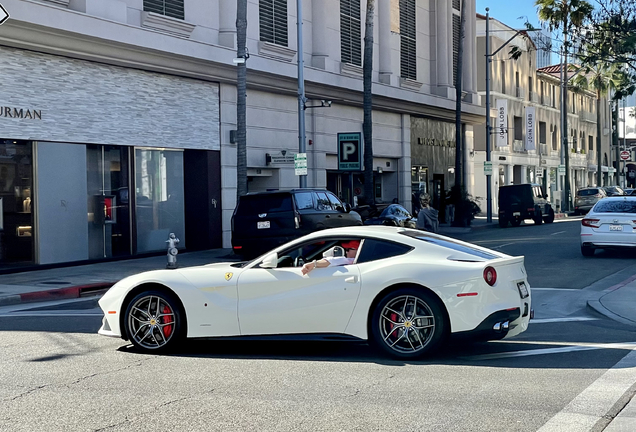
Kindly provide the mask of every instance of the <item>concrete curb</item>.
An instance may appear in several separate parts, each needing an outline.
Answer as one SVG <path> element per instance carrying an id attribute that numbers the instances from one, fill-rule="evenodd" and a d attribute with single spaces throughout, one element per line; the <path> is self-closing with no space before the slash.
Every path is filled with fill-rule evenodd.
<path id="1" fill-rule="evenodd" d="M 629 326 L 636 327 L 636 322 L 633 321 L 616 314 L 611 311 L 601 304 L 600 300 L 601 296 L 597 299 L 587 300 L 587 306 L 594 311 L 613 320 Z"/>
<path id="2" fill-rule="evenodd" d="M 95 295 L 102 294 L 115 284 L 113 282 L 100 283 L 81 285 L 69 287 L 30 292 L 0 297 L 0 306 L 5 306 L 23 303 L 40 302 L 65 299 L 78 298 L 90 295 Z"/>

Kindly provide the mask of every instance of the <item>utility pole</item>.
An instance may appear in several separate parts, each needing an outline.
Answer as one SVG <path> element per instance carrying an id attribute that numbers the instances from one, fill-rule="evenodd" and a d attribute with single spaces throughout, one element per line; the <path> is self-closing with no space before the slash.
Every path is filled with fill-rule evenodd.
<path id="1" fill-rule="evenodd" d="M 237 66 L 237 197 L 247 194 L 247 172 L 246 149 L 246 61 L 248 57 L 246 49 L 247 11 L 247 0 L 239 0 L 237 6 L 237 17 L 236 21 L 237 33 L 237 57 L 234 61 Z"/>
<path id="2" fill-rule="evenodd" d="M 298 68 L 298 114 L 299 136 L 299 153 L 306 153 L 306 142 L 305 119 L 305 106 L 306 100 L 305 96 L 304 75 L 303 45 L 302 14 L 302 0 L 297 0 L 297 42 L 298 46 L 297 50 Z M 307 188 L 307 175 L 299 175 L 299 188 Z"/>
<path id="3" fill-rule="evenodd" d="M 490 55 L 489 16 L 489 8 L 486 8 L 486 39 L 485 44 L 486 54 L 485 52 L 486 60 L 486 140 L 486 161 L 491 163 L 491 136 L 490 113 L 490 67 L 491 59 Z M 492 223 L 492 174 L 486 174 L 487 208 L 487 223 Z"/>

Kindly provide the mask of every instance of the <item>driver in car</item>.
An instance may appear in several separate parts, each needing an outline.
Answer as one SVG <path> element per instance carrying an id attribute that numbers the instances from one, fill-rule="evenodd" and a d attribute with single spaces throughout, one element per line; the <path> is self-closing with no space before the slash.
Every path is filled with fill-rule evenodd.
<path id="1" fill-rule="evenodd" d="M 341 245 L 345 252 L 345 257 L 328 257 L 312 261 L 303 265 L 301 272 L 304 276 L 316 268 L 323 268 L 331 266 L 340 266 L 353 264 L 361 241 L 355 240 L 351 241 L 343 242 Z"/>

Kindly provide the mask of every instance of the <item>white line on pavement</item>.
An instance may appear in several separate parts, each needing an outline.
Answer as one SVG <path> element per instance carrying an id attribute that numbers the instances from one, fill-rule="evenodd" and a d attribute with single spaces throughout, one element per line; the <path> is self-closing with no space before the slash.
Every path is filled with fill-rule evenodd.
<path id="1" fill-rule="evenodd" d="M 538 430 L 540 432 L 548 432 L 552 431 L 569 432 L 589 431 L 598 421 L 609 413 L 613 406 L 630 388 L 636 380 L 636 351 L 632 351 L 617 363 L 577 396 L 564 408 Z"/>
<path id="2" fill-rule="evenodd" d="M 523 341 L 529 344 L 560 345 L 568 345 L 556 348 L 545 348 L 505 352 L 472 356 L 462 358 L 466 360 L 488 360 L 508 358 L 550 354 L 563 353 L 588 350 L 603 349 L 627 349 L 632 350 L 636 349 L 636 342 L 617 343 L 607 344 L 584 344 L 574 343 L 568 344 L 560 343 Z M 506 342 L 509 343 L 520 343 L 518 342 Z"/>
<path id="3" fill-rule="evenodd" d="M 530 324 L 552 323 L 559 322 L 571 322 L 588 321 L 599 320 L 599 318 L 589 317 L 564 317 L 560 318 L 556 318 L 536 319 L 531 319 Z"/>
<path id="4" fill-rule="evenodd" d="M 556 235 L 561 234 L 567 232 L 565 231 L 559 231 L 561 232 L 556 232 L 549 235 Z"/>
<path id="5" fill-rule="evenodd" d="M 40 312 L 24 312 L 4 313 L 0 314 L 0 318 L 7 317 L 13 317 L 11 318 L 20 317 L 91 317 L 93 316 L 98 317 L 102 317 L 104 313 L 96 313 L 92 312 L 88 313 L 75 312 L 53 311 L 42 311 Z"/>
<path id="6" fill-rule="evenodd" d="M 569 291 L 576 292 L 581 291 L 577 289 L 565 288 L 541 288 L 531 287 L 531 291 Z"/>

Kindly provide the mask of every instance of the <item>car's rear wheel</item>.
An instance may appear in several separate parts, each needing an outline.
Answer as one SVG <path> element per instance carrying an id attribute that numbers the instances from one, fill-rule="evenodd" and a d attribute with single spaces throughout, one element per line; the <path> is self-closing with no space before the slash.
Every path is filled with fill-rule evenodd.
<path id="1" fill-rule="evenodd" d="M 391 356 L 402 359 L 408 359 L 417 358 L 436 349 L 442 341 L 446 326 L 442 309 L 438 302 L 431 294 L 421 290 L 410 288 L 405 288 L 390 293 L 381 300 L 373 312 L 371 323 L 371 334 L 373 343 L 380 349 Z"/>
<path id="2" fill-rule="evenodd" d="M 507 219 L 503 217 L 499 217 L 499 226 L 502 228 L 506 228 L 508 225 L 508 221 Z"/>
<path id="3" fill-rule="evenodd" d="M 140 293 L 131 300 L 126 309 L 125 322 L 127 336 L 134 346 L 144 351 L 166 351 L 174 348 L 183 340 L 185 327 L 185 315 L 181 310 L 180 306 L 173 296 L 165 292 L 152 290 Z"/>
<path id="4" fill-rule="evenodd" d="M 554 222 L 555 216 L 553 209 L 550 209 L 548 215 L 544 220 L 544 222 L 549 224 Z"/>
<path id="5" fill-rule="evenodd" d="M 581 245 L 581 251 L 582 255 L 586 257 L 590 257 L 594 255 L 595 251 L 595 250 L 593 247 Z"/>
<path id="6" fill-rule="evenodd" d="M 535 225 L 541 225 L 543 221 L 542 216 L 542 214 L 540 208 L 536 207 L 535 208 L 535 213 L 534 211 L 535 216 L 533 220 L 534 220 Z"/>

